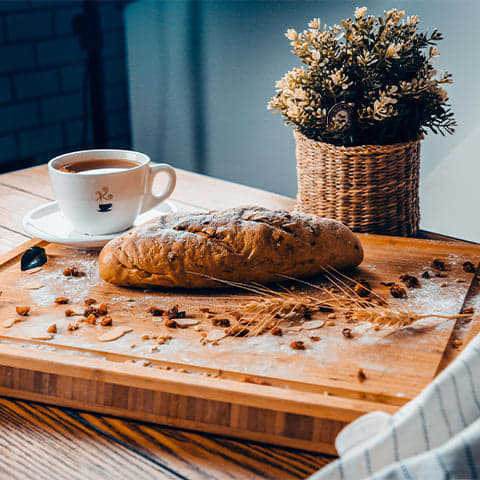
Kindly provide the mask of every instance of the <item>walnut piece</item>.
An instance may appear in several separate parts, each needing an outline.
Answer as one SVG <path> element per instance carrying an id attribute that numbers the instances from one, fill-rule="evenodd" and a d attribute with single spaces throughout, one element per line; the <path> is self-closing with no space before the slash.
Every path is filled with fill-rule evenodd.
<path id="1" fill-rule="evenodd" d="M 274 327 L 271 331 L 270 333 L 275 336 L 283 336 L 283 332 L 281 328 L 279 327 Z"/>
<path id="2" fill-rule="evenodd" d="M 352 330 L 349 328 L 344 328 L 342 331 L 342 335 L 346 338 L 353 338 L 352 334 Z"/>
<path id="3" fill-rule="evenodd" d="M 393 284 L 390 288 L 390 292 L 393 297 L 398 298 L 405 298 L 407 294 L 406 290 L 402 286 L 397 284 Z"/>
<path id="4" fill-rule="evenodd" d="M 290 344 L 290 346 L 291 348 L 297 350 L 303 350 L 305 349 L 305 345 L 303 341 L 295 341 Z"/>
<path id="5" fill-rule="evenodd" d="M 28 316 L 30 311 L 30 307 L 28 306 L 16 306 L 16 313 L 21 316 Z"/>
<path id="6" fill-rule="evenodd" d="M 468 273 L 475 273 L 475 267 L 473 263 L 469 261 L 467 261 L 463 263 L 463 270 Z"/>
<path id="7" fill-rule="evenodd" d="M 63 274 L 64 276 L 81 277 L 85 276 L 85 273 L 81 271 L 78 270 L 77 267 L 73 266 L 71 267 L 67 267 L 63 272 Z"/>
<path id="8" fill-rule="evenodd" d="M 230 327 L 230 320 L 225 318 L 220 319 L 214 318 L 212 320 L 212 324 L 213 326 L 226 327 Z"/>
<path id="9" fill-rule="evenodd" d="M 107 315 L 102 318 L 101 323 L 102 326 L 111 326 L 112 324 L 112 317 L 108 315 Z"/>
<path id="10" fill-rule="evenodd" d="M 96 299 L 92 298 L 86 298 L 84 301 L 85 305 L 90 306 L 97 303 Z"/>
<path id="11" fill-rule="evenodd" d="M 95 314 L 91 313 L 86 319 L 85 321 L 90 324 L 92 325 L 96 325 L 96 318 Z"/>
<path id="12" fill-rule="evenodd" d="M 363 369 L 359 369 L 357 373 L 357 378 L 360 383 L 363 383 L 367 378 L 367 377 Z"/>
<path id="13" fill-rule="evenodd" d="M 54 301 L 54 303 L 59 304 L 67 304 L 69 303 L 69 299 L 65 297 L 57 297 Z"/>
<path id="14" fill-rule="evenodd" d="M 420 286 L 418 279 L 414 276 L 407 274 L 402 274 L 399 279 L 410 289 L 417 288 L 421 287 Z"/>
<path id="15" fill-rule="evenodd" d="M 52 325 L 48 327 L 47 332 L 50 333 L 57 333 L 57 328 L 56 324 L 52 324 Z"/>

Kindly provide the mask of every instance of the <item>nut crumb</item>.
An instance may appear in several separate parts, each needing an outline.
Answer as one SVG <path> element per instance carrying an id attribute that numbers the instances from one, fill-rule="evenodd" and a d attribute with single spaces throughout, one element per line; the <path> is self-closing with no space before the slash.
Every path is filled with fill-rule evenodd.
<path id="1" fill-rule="evenodd" d="M 424 271 L 421 275 L 422 278 L 426 279 L 430 279 L 431 277 L 431 276 L 429 271 Z"/>
<path id="2" fill-rule="evenodd" d="M 449 276 L 446 273 L 438 272 L 436 274 L 435 272 L 435 277 L 440 278 L 446 278 Z"/>
<path id="3" fill-rule="evenodd" d="M 283 332 L 281 328 L 279 327 L 274 327 L 270 332 L 272 335 L 277 336 L 283 336 Z"/>
<path id="4" fill-rule="evenodd" d="M 72 322 L 74 323 L 70 323 L 67 328 L 68 331 L 74 331 L 79 329 L 79 324 L 76 322 Z"/>
<path id="5" fill-rule="evenodd" d="M 52 324 L 52 325 L 48 327 L 47 332 L 50 333 L 57 333 L 57 328 L 56 324 Z"/>
<path id="6" fill-rule="evenodd" d="M 329 313 L 327 316 L 327 318 L 332 319 L 336 319 L 336 314 L 334 313 Z"/>
<path id="7" fill-rule="evenodd" d="M 363 383 L 367 378 L 367 377 L 363 369 L 359 369 L 357 373 L 357 378 L 360 383 Z"/>
<path id="8" fill-rule="evenodd" d="M 107 315 L 102 318 L 101 323 L 102 326 L 111 326 L 113 322 L 112 319 L 112 317 L 108 315 Z"/>
<path id="9" fill-rule="evenodd" d="M 315 342 L 316 342 L 320 341 L 321 337 L 317 336 L 311 336 L 310 339 Z"/>
<path id="10" fill-rule="evenodd" d="M 463 263 L 463 270 L 468 273 L 475 273 L 475 267 L 473 263 L 469 261 L 467 261 Z"/>
<path id="11" fill-rule="evenodd" d="M 168 318 L 165 321 L 165 326 L 169 328 L 177 328 L 177 324 L 174 319 Z"/>
<path id="12" fill-rule="evenodd" d="M 371 289 L 370 285 L 367 281 L 363 280 L 361 280 L 355 285 L 354 290 L 357 295 L 361 297 L 368 297 L 371 293 Z"/>
<path id="13" fill-rule="evenodd" d="M 77 313 L 70 309 L 67 309 L 65 312 L 65 316 L 68 317 L 79 315 L 81 314 Z"/>
<path id="14" fill-rule="evenodd" d="M 155 306 L 151 306 L 147 311 L 153 316 L 161 316 L 163 315 L 165 311 L 162 309 Z"/>
<path id="15" fill-rule="evenodd" d="M 250 383 L 258 385 L 272 385 L 263 379 L 250 376 L 241 378 L 241 382 L 248 383 Z"/>
<path id="16" fill-rule="evenodd" d="M 93 298 L 86 298 L 84 301 L 85 305 L 90 306 L 97 303 L 97 301 Z"/>
<path id="17" fill-rule="evenodd" d="M 436 258 L 434 259 L 433 259 L 431 264 L 432 268 L 433 268 L 440 271 L 444 271 L 446 270 L 446 266 L 444 261 L 440 259 Z"/>
<path id="18" fill-rule="evenodd" d="M 151 337 L 147 334 L 145 334 L 140 338 L 143 340 L 149 340 L 150 338 Z"/>
<path id="19" fill-rule="evenodd" d="M 305 349 L 305 345 L 303 341 L 295 341 L 290 344 L 290 346 L 291 348 L 297 350 L 303 350 Z"/>
<path id="20" fill-rule="evenodd" d="M 460 339 L 457 339 L 453 340 L 452 344 L 453 348 L 459 348 L 462 344 L 463 346 L 463 341 L 459 340 Z"/>
<path id="21" fill-rule="evenodd" d="M 326 321 L 326 326 L 335 326 L 336 324 L 336 322 L 332 321 L 328 321 L 327 323 Z"/>
<path id="22" fill-rule="evenodd" d="M 353 338 L 352 331 L 350 328 L 344 328 L 342 331 L 342 335 L 346 338 Z"/>
<path id="23" fill-rule="evenodd" d="M 132 344 L 128 347 L 132 349 L 136 347 L 136 344 Z"/>
<path id="24" fill-rule="evenodd" d="M 16 313 L 21 316 L 28 316 L 30 311 L 30 307 L 28 306 L 17 306 L 16 309 Z"/>
<path id="25" fill-rule="evenodd" d="M 420 286 L 418 279 L 414 276 L 407 274 L 402 274 L 399 279 L 410 289 L 417 288 L 421 287 Z"/>
<path id="26" fill-rule="evenodd" d="M 107 314 L 108 312 L 108 304 L 104 303 L 101 303 L 97 310 L 98 314 L 98 315 L 102 316 Z"/>
<path id="27" fill-rule="evenodd" d="M 55 304 L 67 304 L 69 303 L 69 299 L 65 297 L 57 297 L 54 301 Z"/>
<path id="28" fill-rule="evenodd" d="M 220 319 L 214 318 L 212 320 L 212 324 L 213 326 L 226 327 L 230 327 L 230 320 L 225 318 Z"/>
<path id="29" fill-rule="evenodd" d="M 81 271 L 78 270 L 77 267 L 73 266 L 71 267 L 69 267 L 64 270 L 63 273 L 64 276 L 81 277 L 85 276 L 85 273 Z"/>
<path id="30" fill-rule="evenodd" d="M 407 295 L 405 288 L 398 284 L 393 284 L 390 288 L 390 292 L 393 297 L 396 298 L 405 298 Z"/>
<path id="31" fill-rule="evenodd" d="M 456 283 L 462 283 L 466 282 L 462 279 L 458 278 L 453 281 Z"/>
<path id="32" fill-rule="evenodd" d="M 92 313 L 87 317 L 85 321 L 90 324 L 92 325 L 96 325 L 96 316 Z"/>
<path id="33" fill-rule="evenodd" d="M 440 287 L 444 288 L 442 287 L 447 287 L 448 284 L 444 282 L 440 284 Z"/>

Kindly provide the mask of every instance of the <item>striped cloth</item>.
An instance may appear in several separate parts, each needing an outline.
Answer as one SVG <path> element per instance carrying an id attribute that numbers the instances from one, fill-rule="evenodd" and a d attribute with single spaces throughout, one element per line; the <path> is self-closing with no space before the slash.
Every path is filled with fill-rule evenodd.
<path id="1" fill-rule="evenodd" d="M 361 417 L 341 431 L 336 440 L 336 446 L 341 458 L 311 476 L 309 480 L 350 480 L 373 479 L 377 480 L 458 479 L 480 479 L 480 335 L 476 336 L 453 363 L 446 369 L 414 399 L 392 416 L 382 412 L 374 412 Z"/>

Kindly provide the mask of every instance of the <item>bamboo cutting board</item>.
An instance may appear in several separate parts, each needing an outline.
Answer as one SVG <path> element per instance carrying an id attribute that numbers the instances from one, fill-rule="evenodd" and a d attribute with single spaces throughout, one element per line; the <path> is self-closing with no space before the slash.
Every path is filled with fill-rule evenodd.
<path id="1" fill-rule="evenodd" d="M 475 314 L 472 321 L 427 319 L 398 331 L 383 329 L 378 331 L 363 323 L 351 324 L 339 314 L 334 321 L 321 312 L 313 318 L 336 323 L 316 330 L 287 329 L 282 337 L 266 334 L 254 337 L 228 338 L 216 344 L 201 344 L 202 335 L 216 328 L 199 310 L 205 308 L 222 313 L 250 302 L 253 295 L 241 290 L 189 292 L 150 291 L 121 288 L 104 283 L 98 276 L 95 253 L 73 250 L 34 240 L 0 258 L 0 395 L 9 396 L 181 427 L 327 453 L 335 453 L 333 442 L 341 428 L 362 414 L 377 410 L 392 413 L 420 392 L 459 351 L 451 347 L 455 338 L 466 343 L 479 329 Z M 364 235 L 361 239 L 367 255 L 354 278 L 367 280 L 377 293 L 401 308 L 423 314 L 455 315 L 478 303 L 478 282 L 474 274 L 465 272 L 461 266 L 467 260 L 477 265 L 480 258 L 480 247 L 462 244 Z M 68 326 L 78 317 L 65 317 L 65 310 L 85 311 L 84 299 L 90 297 L 107 304 L 114 324 L 108 327 L 80 322 L 77 330 L 69 331 Z M 176 304 L 199 324 L 183 329 L 167 329 L 163 320 L 147 312 L 151 305 L 166 309 Z M 22 252 L 34 244 L 45 245 L 49 261 L 35 273 L 21 272 L 19 264 Z M 397 281 L 403 273 L 418 276 L 422 288 L 410 290 L 406 299 L 392 299 L 382 282 Z M 433 258 L 441 259 L 449 266 L 445 277 L 436 277 L 430 265 Z M 65 277 L 62 272 L 73 265 L 86 274 L 82 277 Z M 121 328 L 127 333 L 116 339 L 104 342 L 104 335 Z M 17 306 L 31 306 L 30 316 L 19 317 L 15 311 Z M 315 289 L 297 284 L 294 292 L 315 295 Z M 296 340 L 304 341 L 306 350 L 293 350 L 289 345 Z M 68 297 L 69 305 L 58 305 L 53 301 L 58 297 Z M 351 327 L 353 338 L 343 337 L 342 329 Z M 55 323 L 58 331 L 49 335 L 46 330 Z M 429 280 L 420 277 L 426 270 L 433 274 Z M 359 382 L 358 372 L 362 368 L 366 381 Z M 172 336 L 160 342 L 159 338 Z"/>

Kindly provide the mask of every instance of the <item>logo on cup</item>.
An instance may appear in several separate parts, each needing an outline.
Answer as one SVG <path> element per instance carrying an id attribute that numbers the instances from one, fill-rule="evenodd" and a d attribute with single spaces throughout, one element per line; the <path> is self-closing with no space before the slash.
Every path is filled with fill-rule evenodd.
<path id="1" fill-rule="evenodd" d="M 113 195 L 109 192 L 108 186 L 104 186 L 101 190 L 96 191 L 96 196 L 97 196 L 96 200 L 98 205 L 98 212 L 107 212 L 111 211 L 113 203 L 106 203 L 113 199 Z"/>

